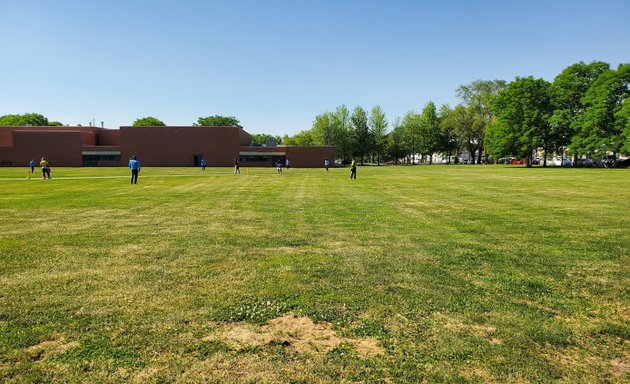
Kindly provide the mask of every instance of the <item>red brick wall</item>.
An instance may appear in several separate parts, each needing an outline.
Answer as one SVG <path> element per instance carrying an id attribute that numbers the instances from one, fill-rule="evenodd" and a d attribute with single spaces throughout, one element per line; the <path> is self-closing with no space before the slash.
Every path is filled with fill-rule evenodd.
<path id="1" fill-rule="evenodd" d="M 95 134 L 92 132 L 80 132 L 81 142 L 82 145 L 95 145 Z"/>
<path id="2" fill-rule="evenodd" d="M 208 166 L 232 166 L 234 158 L 239 156 L 240 128 L 236 127 L 172 127 L 121 127 L 121 144 L 122 160 L 124 164 L 132 156 L 137 156 L 143 166 L 193 166 L 193 155 L 202 155 L 206 157 Z"/>
<path id="3" fill-rule="evenodd" d="M 120 131 L 117 129 L 113 129 L 93 127 L 61 126 L 11 126 L 0 126 L 0 146 L 13 146 L 12 137 L 12 133 L 15 131 L 33 131 L 40 132 L 44 131 L 65 132 L 69 131 L 82 132 L 94 135 L 99 134 L 100 145 L 120 145 Z"/>
<path id="4" fill-rule="evenodd" d="M 12 132 L 18 127 L 9 127 L 4 126 L 0 127 L 0 147 L 11 147 L 12 145 Z"/>
<path id="5" fill-rule="evenodd" d="M 12 160 L 13 166 L 27 166 L 29 161 L 33 158 L 38 165 L 40 159 L 44 156 L 49 162 L 51 167 L 62 166 L 70 166 L 75 167 L 82 166 L 81 132 L 66 132 L 62 131 L 58 132 L 44 131 L 13 131 L 13 140 Z"/>
<path id="6" fill-rule="evenodd" d="M 98 129 L 99 141 L 99 145 L 108 146 L 120 146 L 121 142 L 120 137 L 120 129 Z"/>
<path id="7" fill-rule="evenodd" d="M 82 166 L 82 151 L 121 151 L 121 164 L 126 166 L 128 158 L 134 155 L 138 156 L 143 166 L 194 166 L 194 155 L 206 156 L 208 166 L 233 166 L 233 159 L 240 156 L 240 152 L 277 152 L 282 160 L 289 158 L 293 167 L 322 167 L 324 158 L 328 158 L 333 164 L 335 153 L 334 147 L 254 147 L 241 145 L 250 143 L 250 134 L 237 127 L 122 127 L 118 130 L 105 129 L 94 127 L 0 127 L 0 166 L 25 166 L 31 158 L 37 161 L 44 155 L 49 159 L 51 166 Z M 272 166 L 266 163 L 259 164 L 251 162 L 242 166 Z"/>
<path id="8" fill-rule="evenodd" d="M 335 147 L 285 147 L 286 155 L 289 159 L 292 167 L 305 168 L 314 168 L 323 167 L 324 159 L 328 158 L 332 167 L 335 157 Z"/>

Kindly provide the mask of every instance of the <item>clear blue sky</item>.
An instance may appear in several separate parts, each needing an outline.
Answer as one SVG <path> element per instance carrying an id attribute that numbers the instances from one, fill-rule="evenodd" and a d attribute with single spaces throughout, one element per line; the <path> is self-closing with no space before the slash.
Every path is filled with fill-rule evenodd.
<path id="1" fill-rule="evenodd" d="M 249 133 L 291 134 L 310 128 L 315 116 L 345 103 L 351 109 L 358 105 L 368 110 L 377 103 L 382 106 L 390 122 L 410 110 L 420 110 L 428 102 L 457 104 L 456 87 L 477 80 L 505 79 L 531 75 L 551 80 L 569 64 L 602 60 L 615 66 L 630 61 L 630 0 L 600 0 L 392 1 L 318 0 L 257 1 L 115 0 L 89 1 L 53 0 L 0 0 L 0 114 L 36 112 L 67 124 L 88 124 L 93 118 L 111 128 L 132 124 L 137 117 L 155 116 L 169 125 L 190 125 L 203 115 L 235 115 Z"/>

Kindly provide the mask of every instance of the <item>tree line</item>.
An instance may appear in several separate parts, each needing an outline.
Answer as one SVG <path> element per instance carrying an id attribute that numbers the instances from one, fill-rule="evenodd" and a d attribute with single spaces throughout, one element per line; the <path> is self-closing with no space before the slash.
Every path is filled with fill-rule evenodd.
<path id="1" fill-rule="evenodd" d="M 24 114 L 9 114 L 0 116 L 0 126 L 62 126 L 63 124 L 57 121 L 50 121 L 44 116 L 40 114 L 36 113 L 26 113 Z"/>
<path id="2" fill-rule="evenodd" d="M 381 107 L 377 105 L 368 112 L 359 105 L 351 111 L 345 105 L 316 116 L 311 129 L 283 139 L 283 144 L 304 146 L 335 145 L 338 158 L 346 160 L 355 158 L 362 162 L 366 160 L 379 164 L 383 161 L 405 161 L 414 164 L 418 156 L 423 161 L 431 162 L 433 154 L 440 153 L 450 159 L 464 150 L 470 154 L 472 163 L 481 163 L 487 159 L 511 156 L 527 159 L 528 166 L 536 150 L 542 150 L 544 159 L 552 153 L 567 149 L 575 161 L 582 156 L 598 156 L 610 153 L 617 155 L 630 153 L 630 64 L 621 64 L 615 69 L 605 62 L 578 63 L 565 68 L 552 82 L 531 77 L 518 77 L 510 83 L 502 80 L 479 80 L 457 87 L 456 94 L 462 102 L 454 107 L 445 104 L 438 108 L 431 100 L 425 104 L 420 113 L 411 111 L 389 123 Z"/>

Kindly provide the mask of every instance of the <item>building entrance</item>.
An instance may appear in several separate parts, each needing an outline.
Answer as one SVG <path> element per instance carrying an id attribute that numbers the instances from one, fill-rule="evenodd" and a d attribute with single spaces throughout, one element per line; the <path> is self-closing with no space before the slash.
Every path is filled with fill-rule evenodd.
<path id="1" fill-rule="evenodd" d="M 200 167 L 201 163 L 201 159 L 203 158 L 203 155 L 199 154 L 195 154 L 194 156 L 193 154 L 193 166 L 196 167 Z"/>

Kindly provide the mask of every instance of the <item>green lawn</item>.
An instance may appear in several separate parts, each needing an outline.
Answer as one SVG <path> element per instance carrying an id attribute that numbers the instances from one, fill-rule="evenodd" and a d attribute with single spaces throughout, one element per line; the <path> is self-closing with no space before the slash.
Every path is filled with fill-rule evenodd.
<path id="1" fill-rule="evenodd" d="M 25 169 L 0 168 L 0 382 L 450 382 L 629 382 L 630 370 L 630 169 L 550 169 L 501 166 L 358 167 L 358 180 L 348 180 L 348 169 L 295 169 L 278 176 L 273 168 L 244 169 L 235 177 L 229 168 L 143 168 L 138 185 L 130 185 L 126 168 L 53 168 L 53 180 L 25 179 Z"/>

